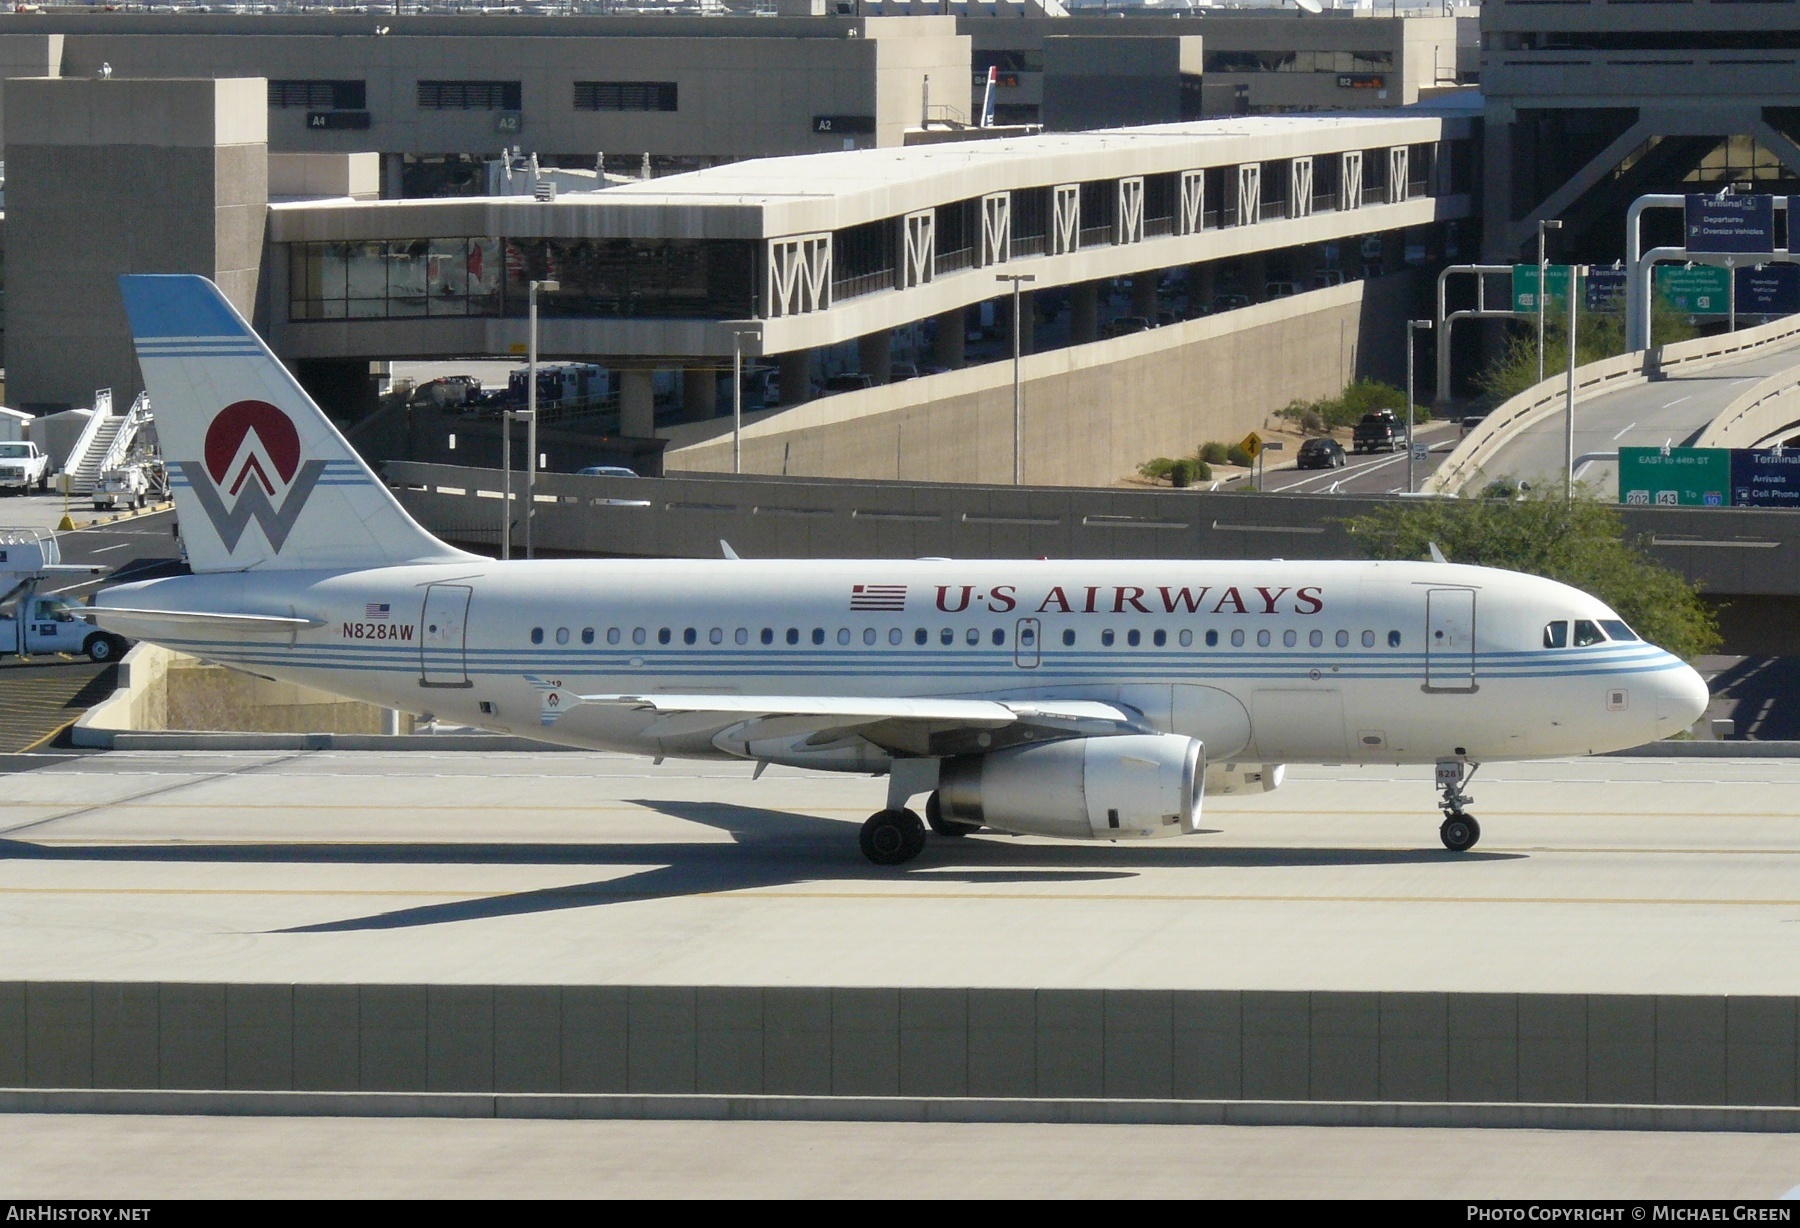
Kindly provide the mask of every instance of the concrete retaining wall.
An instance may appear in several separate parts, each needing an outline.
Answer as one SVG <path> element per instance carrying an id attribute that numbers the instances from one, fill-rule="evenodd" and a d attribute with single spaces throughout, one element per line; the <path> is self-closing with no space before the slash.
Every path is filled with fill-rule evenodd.
<path id="1" fill-rule="evenodd" d="M 1022 363 L 1025 482 L 1036 484 L 1109 485 L 1157 455 L 1190 455 L 1204 441 L 1236 442 L 1293 399 L 1335 395 L 1361 373 L 1399 380 L 1386 351 L 1404 361 L 1398 338 L 1412 300 L 1414 278 L 1405 274 L 1324 289 L 1128 336 L 1026 356 Z M 1014 445 L 1012 363 L 1001 361 L 748 416 L 743 432 L 743 470 L 750 473 L 970 482 L 1012 480 Z M 671 438 L 665 471 L 732 471 L 731 422 L 716 420 L 661 432 Z"/>
<path id="2" fill-rule="evenodd" d="M 1796 1002 L 1793 998 L 1487 994 L 625 986 L 112 984 L 0 983 L 0 1087 L 663 1094 L 1740 1105 L 1797 1105 Z"/>

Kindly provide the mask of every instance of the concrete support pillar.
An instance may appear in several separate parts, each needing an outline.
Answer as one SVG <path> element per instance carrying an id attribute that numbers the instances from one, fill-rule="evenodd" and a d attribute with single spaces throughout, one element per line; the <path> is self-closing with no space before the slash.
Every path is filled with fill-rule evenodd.
<path id="1" fill-rule="evenodd" d="M 873 378 L 876 384 L 886 384 L 889 380 L 892 361 L 892 332 L 886 329 L 862 336 L 858 340 L 859 369 Z"/>
<path id="2" fill-rule="evenodd" d="M 781 405 L 785 407 L 804 403 L 812 398 L 811 384 L 812 356 L 810 351 L 797 351 L 778 355 L 780 398 Z"/>
<path id="3" fill-rule="evenodd" d="M 1211 262 L 1193 265 L 1189 269 L 1189 294 L 1191 307 L 1209 309 L 1217 293 L 1216 266 Z"/>
<path id="4" fill-rule="evenodd" d="M 715 416 L 717 411 L 718 372 L 711 368 L 686 368 L 682 374 L 683 420 L 690 422 L 706 421 Z"/>
<path id="5" fill-rule="evenodd" d="M 626 369 L 619 372 L 620 380 L 621 434 L 626 437 L 649 438 L 655 435 L 654 371 L 645 369 Z"/>
<path id="6" fill-rule="evenodd" d="M 932 362 L 953 370 L 962 367 L 965 360 L 966 328 L 965 309 L 957 308 L 936 317 L 936 330 L 932 350 Z"/>
<path id="7" fill-rule="evenodd" d="M 1131 291 L 1131 315 L 1146 317 L 1154 326 L 1158 304 L 1156 291 L 1161 271 L 1153 271 L 1134 274 Z"/>
<path id="8" fill-rule="evenodd" d="M 1098 284 L 1093 282 L 1083 282 L 1070 287 L 1071 303 L 1070 344 L 1084 344 L 1098 340 L 1099 322 Z"/>
<path id="9" fill-rule="evenodd" d="M 402 199 L 404 190 L 403 176 L 404 168 L 404 153 L 387 153 L 382 155 L 382 174 L 381 199 Z"/>
<path id="10" fill-rule="evenodd" d="M 1265 252 L 1254 252 L 1245 255 L 1243 263 L 1246 286 L 1243 292 L 1247 295 L 1253 303 L 1260 303 L 1267 297 L 1265 288 L 1268 280 L 1268 262 Z"/>

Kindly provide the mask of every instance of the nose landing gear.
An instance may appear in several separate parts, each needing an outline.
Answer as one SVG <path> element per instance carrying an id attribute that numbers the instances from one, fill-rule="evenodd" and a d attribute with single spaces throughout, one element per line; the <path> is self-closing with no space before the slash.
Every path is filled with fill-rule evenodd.
<path id="1" fill-rule="evenodd" d="M 1480 838 L 1480 828 L 1476 819 L 1464 810 L 1465 805 L 1472 804 L 1475 799 L 1463 791 L 1463 786 L 1471 780 L 1479 766 L 1470 766 L 1463 758 L 1438 760 L 1436 767 L 1436 779 L 1443 795 L 1439 805 L 1445 816 L 1440 829 L 1440 838 L 1446 848 L 1453 852 L 1463 852 L 1473 847 Z"/>

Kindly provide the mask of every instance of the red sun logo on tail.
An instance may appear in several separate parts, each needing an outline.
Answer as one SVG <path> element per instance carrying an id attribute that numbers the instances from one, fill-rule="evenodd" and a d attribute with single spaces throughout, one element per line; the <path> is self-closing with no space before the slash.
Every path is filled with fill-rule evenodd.
<path id="1" fill-rule="evenodd" d="M 248 478 L 255 476 L 268 496 L 277 490 L 276 477 L 283 488 L 291 483 L 300 462 L 301 444 L 292 420 L 273 404 L 248 398 L 229 405 L 214 418 L 206 434 L 204 452 L 205 466 L 216 484 L 233 497 L 239 494 Z M 228 473 L 240 456 L 244 457 L 235 474 Z M 272 476 L 265 468 L 265 462 L 276 471 Z M 246 445 L 253 434 L 256 442 Z"/>
<path id="2" fill-rule="evenodd" d="M 326 468 L 325 459 L 302 460 L 302 444 L 293 420 L 283 410 L 263 400 L 247 399 L 231 403 L 214 417 L 205 434 L 202 461 L 180 460 L 176 465 L 228 553 L 235 552 L 247 526 L 253 520 L 259 525 L 270 550 L 279 554 Z M 278 504 L 273 500 L 278 491 L 285 491 Z"/>

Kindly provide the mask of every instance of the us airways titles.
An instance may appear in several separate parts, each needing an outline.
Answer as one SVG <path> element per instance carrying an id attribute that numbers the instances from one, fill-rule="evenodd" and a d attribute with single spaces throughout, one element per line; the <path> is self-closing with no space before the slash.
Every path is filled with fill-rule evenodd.
<path id="1" fill-rule="evenodd" d="M 1324 605 L 1322 586 L 1216 586 L 1054 585 L 1040 598 L 1019 595 L 1015 585 L 997 585 L 984 590 L 975 585 L 940 585 L 936 587 L 936 609 L 948 613 L 964 612 L 974 603 L 993 613 L 1023 612 L 1073 614 L 1172 614 L 1319 615 Z"/>

